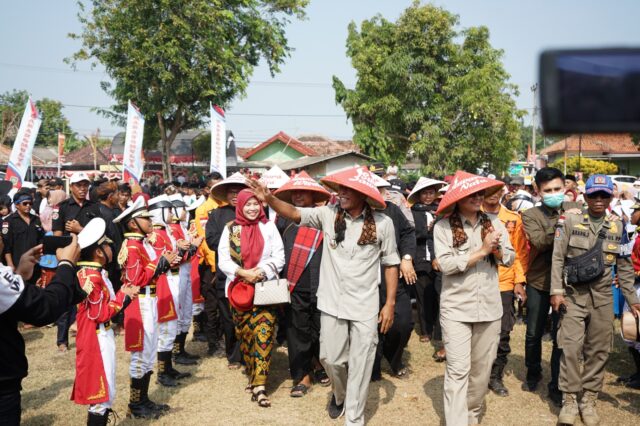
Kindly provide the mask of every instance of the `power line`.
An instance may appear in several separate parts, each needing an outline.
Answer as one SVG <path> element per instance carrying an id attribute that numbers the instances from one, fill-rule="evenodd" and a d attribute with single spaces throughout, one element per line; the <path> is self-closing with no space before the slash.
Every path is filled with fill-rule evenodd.
<path id="1" fill-rule="evenodd" d="M 233 116 L 242 116 L 265 117 L 293 117 L 316 118 L 345 118 L 345 114 L 306 114 L 284 113 L 233 113 L 229 112 L 224 115 Z M 74 104 L 60 104 L 65 107 L 78 108 L 85 108 L 90 109 L 94 108 L 103 109 L 109 109 L 109 107 L 101 106 L 84 105 Z"/>
<path id="2" fill-rule="evenodd" d="M 0 62 L 0 67 L 30 70 L 33 71 L 41 71 L 54 72 L 68 74 L 85 74 L 89 75 L 94 74 L 107 74 L 103 71 L 83 70 L 75 70 L 52 67 L 33 65 L 8 63 Z M 332 85 L 328 83 L 312 82 L 282 82 L 274 81 L 254 80 L 249 82 L 250 84 L 259 86 L 284 87 L 295 87 L 318 88 L 332 88 Z"/>

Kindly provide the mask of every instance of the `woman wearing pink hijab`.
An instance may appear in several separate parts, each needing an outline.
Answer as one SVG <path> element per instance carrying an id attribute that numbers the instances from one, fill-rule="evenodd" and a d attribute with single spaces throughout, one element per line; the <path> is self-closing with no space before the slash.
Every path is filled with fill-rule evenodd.
<path id="1" fill-rule="evenodd" d="M 59 204 L 63 201 L 68 198 L 67 194 L 62 190 L 51 190 L 47 198 L 47 205 L 43 209 L 43 210 L 40 214 L 41 223 L 45 231 L 48 232 L 52 231 L 52 221 L 54 212 Z"/>

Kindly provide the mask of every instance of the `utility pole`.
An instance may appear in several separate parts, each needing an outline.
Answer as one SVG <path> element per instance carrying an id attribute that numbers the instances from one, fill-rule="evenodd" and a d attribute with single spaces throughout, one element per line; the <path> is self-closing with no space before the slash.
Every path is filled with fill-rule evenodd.
<path id="1" fill-rule="evenodd" d="M 582 172 L 581 171 L 581 165 L 582 147 L 582 134 L 580 134 L 579 137 L 579 144 L 578 167 L 578 171 Z"/>
<path id="2" fill-rule="evenodd" d="M 536 152 L 536 130 L 537 100 L 537 95 L 536 97 L 538 85 L 536 82 L 531 88 L 533 96 L 532 122 L 532 155 L 534 167 L 533 167 L 535 171 L 536 167 L 536 159 L 537 161 Z"/>

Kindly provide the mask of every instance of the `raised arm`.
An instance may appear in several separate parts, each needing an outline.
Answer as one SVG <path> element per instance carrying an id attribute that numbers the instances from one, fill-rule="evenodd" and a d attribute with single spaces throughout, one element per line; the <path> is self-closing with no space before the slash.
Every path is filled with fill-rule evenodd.
<path id="1" fill-rule="evenodd" d="M 266 186 L 257 180 L 253 179 L 248 179 L 246 183 L 254 193 L 259 200 L 266 203 L 275 210 L 278 215 L 291 220 L 298 224 L 300 223 L 301 219 L 300 211 L 294 206 L 275 197 Z"/>

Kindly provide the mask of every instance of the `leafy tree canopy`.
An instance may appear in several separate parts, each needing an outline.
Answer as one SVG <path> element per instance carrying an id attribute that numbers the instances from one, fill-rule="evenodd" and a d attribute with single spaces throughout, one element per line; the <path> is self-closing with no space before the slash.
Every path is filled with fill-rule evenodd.
<path id="1" fill-rule="evenodd" d="M 58 101 L 47 98 L 35 101 L 37 106 L 43 117 L 41 126 L 36 141 L 36 145 L 56 146 L 59 131 L 65 133 L 67 141 L 76 139 L 76 135 L 72 130 L 67 119 L 62 112 L 62 103 Z M 20 123 L 29 94 L 26 90 L 14 90 L 0 94 L 0 115 L 2 118 L 2 125 L 0 134 L 2 139 L 0 143 L 13 143 Z"/>
<path id="2" fill-rule="evenodd" d="M 574 156 L 567 158 L 566 169 L 566 174 L 573 174 L 576 172 L 583 172 L 585 179 L 592 174 L 616 174 L 618 171 L 618 167 L 616 164 L 606 161 L 597 160 L 589 158 Z M 559 168 L 562 172 L 564 169 L 564 158 L 559 158 L 548 166 Z"/>
<path id="3" fill-rule="evenodd" d="M 356 89 L 349 89 L 334 75 L 333 82 L 337 102 L 343 107 L 355 130 L 354 140 L 367 154 L 387 163 L 393 162 L 404 163 L 408 152 L 413 151 L 423 163 L 423 172 L 429 174 L 450 173 L 458 169 L 474 170 L 485 165 L 494 173 L 505 171 L 520 145 L 520 127 L 518 119 L 523 113 L 516 108 L 513 96 L 517 94 L 517 88 L 508 82 L 509 75 L 505 71 L 501 62 L 503 52 L 492 47 L 489 42 L 489 30 L 484 26 L 458 30 L 458 17 L 443 9 L 432 5 L 421 6 L 417 1 L 407 9 L 394 24 L 379 16 L 364 21 L 358 30 L 354 22 L 348 26 L 347 52 L 357 73 Z"/>
<path id="4" fill-rule="evenodd" d="M 274 75 L 290 52 L 284 29 L 291 17 L 304 18 L 304 9 L 309 0 L 250 0 L 222 2 L 218 0 L 91 0 L 89 12 L 81 2 L 80 22 L 83 26 L 83 33 L 69 35 L 82 42 L 82 47 L 68 60 L 72 62 L 90 60 L 101 63 L 113 82 L 102 82 L 101 87 L 117 101 L 112 112 L 125 113 L 128 99 L 137 104 L 147 120 L 155 122 L 163 145 L 165 179 L 170 177 L 171 170 L 168 161 L 171 145 L 180 131 L 200 126 L 209 115 L 209 102 L 226 107 L 235 97 L 244 95 L 251 73 L 262 58 Z"/>

